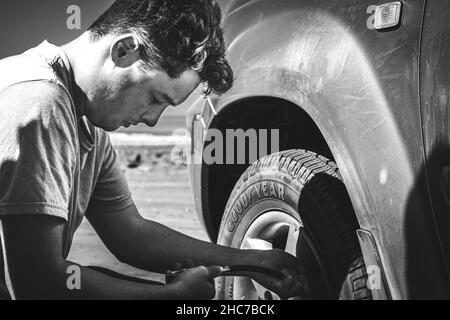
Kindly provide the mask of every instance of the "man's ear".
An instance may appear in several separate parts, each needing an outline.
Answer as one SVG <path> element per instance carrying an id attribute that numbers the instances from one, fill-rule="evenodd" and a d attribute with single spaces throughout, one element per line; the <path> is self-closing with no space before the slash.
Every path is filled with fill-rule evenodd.
<path id="1" fill-rule="evenodd" d="M 134 34 L 125 34 L 127 35 L 122 35 L 116 38 L 113 43 L 111 47 L 111 53 L 110 51 L 111 58 L 115 65 L 119 67 L 128 67 L 140 59 L 140 55 L 139 44 Z"/>

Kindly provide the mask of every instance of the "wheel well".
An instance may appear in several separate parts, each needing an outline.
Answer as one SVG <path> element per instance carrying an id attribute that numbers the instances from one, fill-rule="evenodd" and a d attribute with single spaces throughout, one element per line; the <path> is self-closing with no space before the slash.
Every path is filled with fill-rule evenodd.
<path id="1" fill-rule="evenodd" d="M 220 130 L 225 134 L 225 129 L 241 129 L 245 131 L 249 129 L 279 129 L 279 151 L 294 149 L 305 149 L 319 154 L 334 161 L 333 156 L 324 137 L 311 117 L 297 105 L 282 99 L 267 97 L 258 97 L 242 100 L 232 104 L 223 109 L 213 120 L 210 127 Z M 250 164 L 239 165 L 213 164 L 204 166 L 204 175 L 202 181 L 209 187 L 203 188 L 203 202 L 204 214 L 209 215 L 208 219 L 211 224 L 210 236 L 212 240 L 216 241 L 223 213 L 229 197 L 237 181 Z M 245 148 L 248 150 L 248 143 Z"/>

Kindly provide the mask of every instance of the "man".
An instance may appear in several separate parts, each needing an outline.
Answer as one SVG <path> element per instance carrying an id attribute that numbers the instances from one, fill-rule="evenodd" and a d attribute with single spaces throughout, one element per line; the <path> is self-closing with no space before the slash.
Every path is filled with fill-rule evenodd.
<path id="1" fill-rule="evenodd" d="M 115 152 L 106 132 L 141 123 L 154 126 L 167 106 L 181 104 L 203 82 L 207 93 L 224 93 L 232 87 L 233 73 L 225 58 L 225 47 L 220 26 L 221 14 L 218 5 L 210 0 L 117 0 L 82 36 L 60 48 L 45 42 L 21 55 L 0 60 L 0 217 L 2 223 L 6 272 L 14 298 L 22 299 L 44 298 L 159 299 L 208 299 L 214 296 L 213 280 L 223 265 L 242 264 L 264 267 L 284 272 L 283 280 L 259 274 L 245 274 L 285 297 L 304 293 L 305 285 L 297 259 L 281 251 L 246 251 L 223 247 L 193 239 L 141 217 L 133 202 L 125 178 L 118 165 Z M 145 270 L 164 272 L 174 266 L 190 268 L 166 285 L 155 285 L 114 276 L 96 269 L 81 267 L 81 290 L 67 289 L 68 268 L 76 264 L 66 260 L 73 235 L 85 214 L 107 247 L 120 261 Z M 6 292 L 3 278 L 0 292 Z"/>

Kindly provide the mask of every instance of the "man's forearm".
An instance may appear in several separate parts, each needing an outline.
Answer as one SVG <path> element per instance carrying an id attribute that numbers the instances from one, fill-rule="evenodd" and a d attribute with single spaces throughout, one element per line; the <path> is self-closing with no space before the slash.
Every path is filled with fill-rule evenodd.
<path id="1" fill-rule="evenodd" d="M 156 299 L 180 299 L 184 291 L 175 284 L 163 286 L 137 283 L 111 277 L 91 269 L 82 267 L 64 259 L 61 254 L 62 250 L 64 221 L 56 217 L 36 215 L 16 215 L 2 218 L 1 223 L 4 238 L 5 262 L 8 267 L 8 275 L 15 298 L 20 299 Z"/>
<path id="2" fill-rule="evenodd" d="M 177 299 L 182 298 L 177 295 L 177 290 L 170 285 L 155 285 L 139 283 L 129 281 L 115 278 L 89 268 L 83 267 L 69 261 L 66 261 L 59 266 L 47 269 L 46 274 L 40 275 L 31 280 L 24 277 L 13 282 L 13 289 L 17 299 L 115 299 L 151 300 L 155 299 Z M 67 272 L 68 270 L 72 271 L 76 269 L 80 270 L 76 272 Z"/>
<path id="3" fill-rule="evenodd" d="M 195 239 L 173 230 L 153 221 L 143 221 L 138 232 L 134 233 L 132 238 L 128 238 L 129 245 L 125 255 L 121 255 L 123 262 L 130 264 L 138 268 L 162 273 L 173 267 L 175 263 L 181 263 L 190 258 L 196 264 L 202 264 L 207 266 L 214 265 L 225 265 L 240 261 L 246 256 L 242 250 L 221 246 L 211 243 Z M 251 254 L 250 250 L 245 253 Z"/>

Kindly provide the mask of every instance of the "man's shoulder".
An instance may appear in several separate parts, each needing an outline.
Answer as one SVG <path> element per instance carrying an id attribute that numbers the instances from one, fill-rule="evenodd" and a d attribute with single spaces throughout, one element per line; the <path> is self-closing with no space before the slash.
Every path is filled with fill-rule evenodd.
<path id="1" fill-rule="evenodd" d="M 15 84 L 8 87 L 0 92 L 0 108 L 2 112 L 3 121 L 8 121 L 12 126 L 15 123 L 23 125 L 32 121 L 39 121 L 47 123 L 67 123 L 67 126 L 73 127 L 76 123 L 76 116 L 73 111 L 71 101 L 65 90 L 59 85 L 50 81 L 42 80 L 37 81 L 28 81 Z"/>
<path id="2" fill-rule="evenodd" d="M 56 104 L 71 105 L 71 101 L 65 89 L 56 83 L 46 80 L 39 80 L 35 81 L 27 81 L 14 84 L 0 91 L 0 104 L 4 104 L 7 102 L 16 106 L 19 105 L 26 105 L 29 107 L 48 107 Z M 4 105 L 5 108 L 8 108 L 8 105 Z"/>
<path id="3" fill-rule="evenodd" d="M 0 102 L 7 100 L 9 104 L 18 104 L 37 107 L 47 107 L 53 103 L 71 104 L 70 94 L 65 87 L 51 65 L 58 56 L 54 53 L 47 56 L 40 51 L 46 48 L 41 45 L 21 54 L 13 56 L 0 60 Z"/>
<path id="4" fill-rule="evenodd" d="M 0 60 L 0 92 L 12 85 L 28 81 L 45 80 L 55 82 L 59 81 L 54 71 L 45 58 L 37 54 L 32 54 L 32 50 L 25 53 Z"/>

